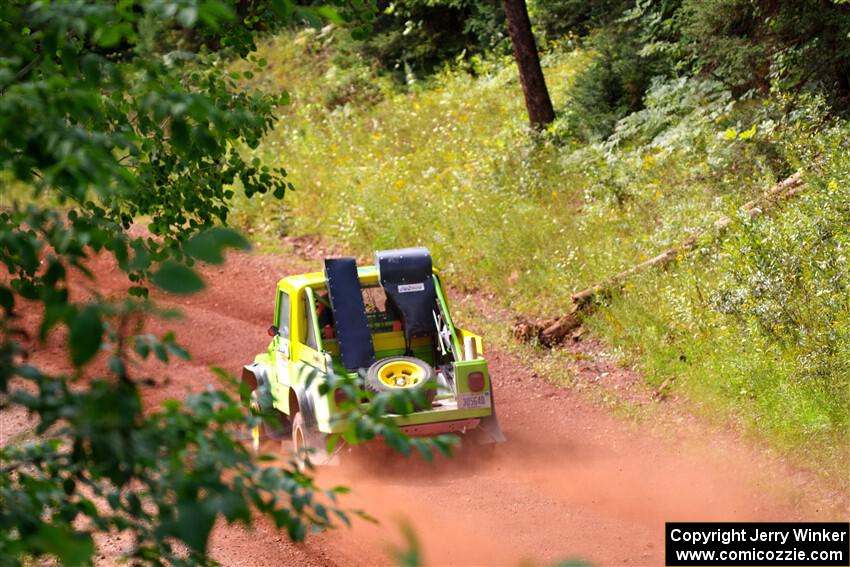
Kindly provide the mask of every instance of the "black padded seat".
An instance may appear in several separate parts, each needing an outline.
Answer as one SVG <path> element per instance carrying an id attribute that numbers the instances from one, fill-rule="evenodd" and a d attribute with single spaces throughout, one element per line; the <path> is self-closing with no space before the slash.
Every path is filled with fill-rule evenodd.
<path id="1" fill-rule="evenodd" d="M 344 258 L 324 259 L 325 274 L 333 315 L 333 323 L 343 365 L 347 370 L 357 370 L 371 366 L 375 361 L 375 352 L 370 329 L 368 323 L 355 258 Z"/>
<path id="2" fill-rule="evenodd" d="M 433 277 L 432 261 L 427 248 L 408 248 L 395 250 L 380 251 L 375 254 L 379 281 L 395 311 L 400 314 L 404 326 L 405 338 L 408 346 L 412 338 L 435 335 L 437 331 L 434 316 L 436 305 L 436 294 Z"/>

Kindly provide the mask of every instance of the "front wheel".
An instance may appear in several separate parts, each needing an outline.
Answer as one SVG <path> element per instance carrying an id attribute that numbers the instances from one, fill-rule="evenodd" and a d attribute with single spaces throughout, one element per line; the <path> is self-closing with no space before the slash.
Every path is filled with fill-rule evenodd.
<path id="1" fill-rule="evenodd" d="M 260 445 L 267 437 L 264 432 L 262 423 L 257 423 L 251 428 L 250 432 L 252 444 L 252 448 L 255 454 L 259 452 Z M 250 402 L 250 407 L 255 416 L 259 416 L 261 413 L 261 409 L 259 403 L 257 390 L 251 391 Z"/>
<path id="2" fill-rule="evenodd" d="M 259 452 L 261 444 L 269 439 L 274 440 L 279 440 L 288 438 L 291 431 L 291 425 L 287 416 L 276 409 L 272 409 L 264 413 L 260 401 L 260 391 L 256 389 L 251 392 L 250 399 L 250 407 L 254 415 L 262 417 L 261 421 L 251 428 L 250 434 L 252 443 L 252 447 L 255 453 Z"/>

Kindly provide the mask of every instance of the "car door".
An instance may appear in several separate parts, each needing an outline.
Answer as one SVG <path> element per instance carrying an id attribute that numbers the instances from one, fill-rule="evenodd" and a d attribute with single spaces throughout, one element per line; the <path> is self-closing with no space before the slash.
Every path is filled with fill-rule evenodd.
<path id="1" fill-rule="evenodd" d="M 292 316 L 290 295 L 284 290 L 279 289 L 276 301 L 275 322 L 278 332 L 273 338 L 270 347 L 270 355 L 274 361 L 276 380 L 272 383 L 273 395 L 276 402 L 275 406 L 285 410 L 289 408 L 279 406 L 288 406 L 289 391 L 291 383 L 290 374 L 290 363 L 292 346 L 291 341 Z"/>
<path id="2" fill-rule="evenodd" d="M 301 333 L 297 356 L 302 362 L 322 372 L 327 372 L 325 356 L 322 350 L 322 341 L 319 331 L 315 298 L 312 289 L 306 288 L 301 296 L 302 306 L 299 326 Z"/>

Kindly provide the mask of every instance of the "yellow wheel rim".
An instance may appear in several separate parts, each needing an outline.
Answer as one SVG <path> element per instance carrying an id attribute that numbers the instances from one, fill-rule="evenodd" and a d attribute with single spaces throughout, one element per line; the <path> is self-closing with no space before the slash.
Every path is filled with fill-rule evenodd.
<path id="1" fill-rule="evenodd" d="M 417 385 L 425 379 L 425 372 L 421 367 L 413 363 L 404 360 L 390 362 L 381 367 L 378 372 L 378 379 L 385 385 L 392 388 L 408 388 Z"/>

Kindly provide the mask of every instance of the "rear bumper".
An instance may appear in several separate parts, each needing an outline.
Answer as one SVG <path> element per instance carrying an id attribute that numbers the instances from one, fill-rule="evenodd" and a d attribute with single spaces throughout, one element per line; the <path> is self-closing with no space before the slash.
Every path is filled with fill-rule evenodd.
<path id="1" fill-rule="evenodd" d="M 435 405 L 432 409 L 416 412 L 406 415 L 386 415 L 394 424 L 410 435 L 419 436 L 436 435 L 445 432 L 462 431 L 476 428 L 482 420 L 486 420 L 494 413 L 491 407 L 471 409 L 458 409 L 455 402 L 446 401 Z M 333 420 L 323 421 L 318 422 L 320 432 L 327 433 L 342 433 L 345 424 L 329 424 Z M 410 433 L 418 431 L 436 431 L 433 433 Z"/>
<path id="2" fill-rule="evenodd" d="M 446 433 L 465 433 L 479 426 L 481 419 L 475 418 L 458 420 L 402 426 L 400 429 L 409 436 L 414 437 L 423 437 L 434 436 Z"/>

